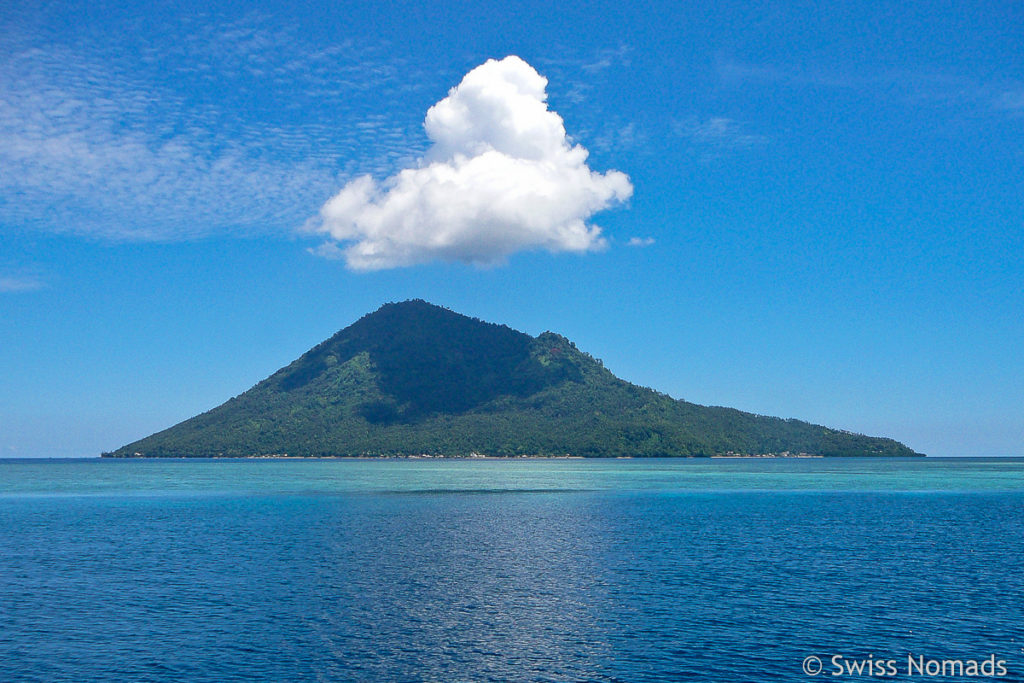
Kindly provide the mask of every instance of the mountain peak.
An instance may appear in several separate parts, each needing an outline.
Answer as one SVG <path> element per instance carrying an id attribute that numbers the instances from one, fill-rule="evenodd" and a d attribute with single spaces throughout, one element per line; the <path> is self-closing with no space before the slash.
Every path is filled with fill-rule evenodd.
<path id="1" fill-rule="evenodd" d="M 495 327 L 503 327 L 458 313 L 446 307 L 433 304 L 422 299 L 411 299 L 398 302 L 389 302 L 384 304 L 375 311 L 363 316 L 352 325 L 339 333 L 344 333 L 353 328 L 368 327 L 374 330 L 383 331 L 387 328 L 392 328 L 393 333 L 414 335 L 428 333 L 436 328 L 445 328 L 453 325 L 468 326 L 472 324 Z"/>
<path id="2" fill-rule="evenodd" d="M 380 315 L 406 314 L 420 312 L 430 312 L 438 314 L 449 313 L 455 313 L 446 307 L 431 303 L 419 298 L 415 298 L 396 302 L 388 302 L 382 305 L 375 311 L 364 316 L 364 318 Z"/>
<path id="3" fill-rule="evenodd" d="M 407 420 L 438 412 L 460 413 L 503 395 L 520 395 L 540 388 L 548 374 L 530 361 L 534 338 L 505 326 L 488 323 L 418 299 L 397 303 L 390 303 L 363 317 L 270 378 L 283 391 L 303 391 L 312 384 L 315 390 L 322 385 L 334 366 L 364 355 L 372 367 L 379 388 L 386 398 L 381 401 L 394 409 L 372 411 L 376 414 L 388 414 Z"/>

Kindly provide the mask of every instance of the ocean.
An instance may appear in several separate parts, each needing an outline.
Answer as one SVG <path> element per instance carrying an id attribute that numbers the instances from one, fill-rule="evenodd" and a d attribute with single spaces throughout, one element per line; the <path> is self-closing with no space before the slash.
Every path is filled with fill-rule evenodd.
<path id="1" fill-rule="evenodd" d="M 0 681 L 595 681 L 1024 680 L 1024 459 L 458 460 L 0 460 Z"/>

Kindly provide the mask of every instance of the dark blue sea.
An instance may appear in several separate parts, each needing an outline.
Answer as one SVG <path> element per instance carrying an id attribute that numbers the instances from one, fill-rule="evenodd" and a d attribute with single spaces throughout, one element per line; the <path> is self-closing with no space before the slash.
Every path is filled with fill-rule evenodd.
<path id="1" fill-rule="evenodd" d="M 1024 680 L 1024 459 L 486 460 L 136 460 L 0 461 L 0 681 L 595 681 Z"/>

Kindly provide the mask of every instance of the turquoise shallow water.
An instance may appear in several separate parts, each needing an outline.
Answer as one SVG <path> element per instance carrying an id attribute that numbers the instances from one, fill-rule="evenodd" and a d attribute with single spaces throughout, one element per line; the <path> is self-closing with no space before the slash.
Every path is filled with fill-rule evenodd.
<path id="1" fill-rule="evenodd" d="M 1024 491 L 1024 458 L 892 459 L 828 459 L 794 458 L 790 459 L 627 459 L 605 460 L 551 459 L 476 460 L 399 459 L 379 460 L 270 460 L 236 459 L 192 460 L 161 459 L 145 460 L 0 460 L 0 496 L 33 495 L 92 495 L 271 494 L 278 495 L 409 492 L 662 490 L 741 491 L 832 491 L 935 492 Z"/>
<path id="2" fill-rule="evenodd" d="M 0 461 L 0 681 L 461 680 L 727 681 L 811 680 L 801 669 L 806 656 L 819 656 L 827 680 L 863 680 L 867 676 L 831 676 L 833 655 L 845 662 L 893 658 L 899 680 L 980 680 L 976 677 L 907 673 L 908 655 L 935 660 L 1000 658 L 1008 672 L 1000 680 L 1024 680 L 1024 459 L 890 460 L 724 460 L 304 461 L 223 460 L 209 461 Z"/>

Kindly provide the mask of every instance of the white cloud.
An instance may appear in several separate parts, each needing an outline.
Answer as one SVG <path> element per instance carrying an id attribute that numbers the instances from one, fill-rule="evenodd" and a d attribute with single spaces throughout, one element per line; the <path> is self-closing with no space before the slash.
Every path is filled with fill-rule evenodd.
<path id="1" fill-rule="evenodd" d="M 461 82 L 427 112 L 424 127 L 432 145 L 415 166 L 403 170 L 379 183 L 368 175 L 353 179 L 322 207 L 315 229 L 330 239 L 314 253 L 341 256 L 352 269 L 370 270 L 404 266 L 435 260 L 495 264 L 516 251 L 540 248 L 554 252 L 595 250 L 606 245 L 599 228 L 586 222 L 594 213 L 631 197 L 632 186 L 627 176 L 619 171 L 593 172 L 587 165 L 587 150 L 568 141 L 561 116 L 547 108 L 546 80 L 521 58 L 511 56 L 499 61 L 491 60 L 469 72 Z"/>
<path id="2" fill-rule="evenodd" d="M 651 237 L 641 238 L 637 237 L 633 237 L 628 240 L 627 245 L 631 247 L 645 247 L 653 245 L 655 243 L 655 239 Z"/>

